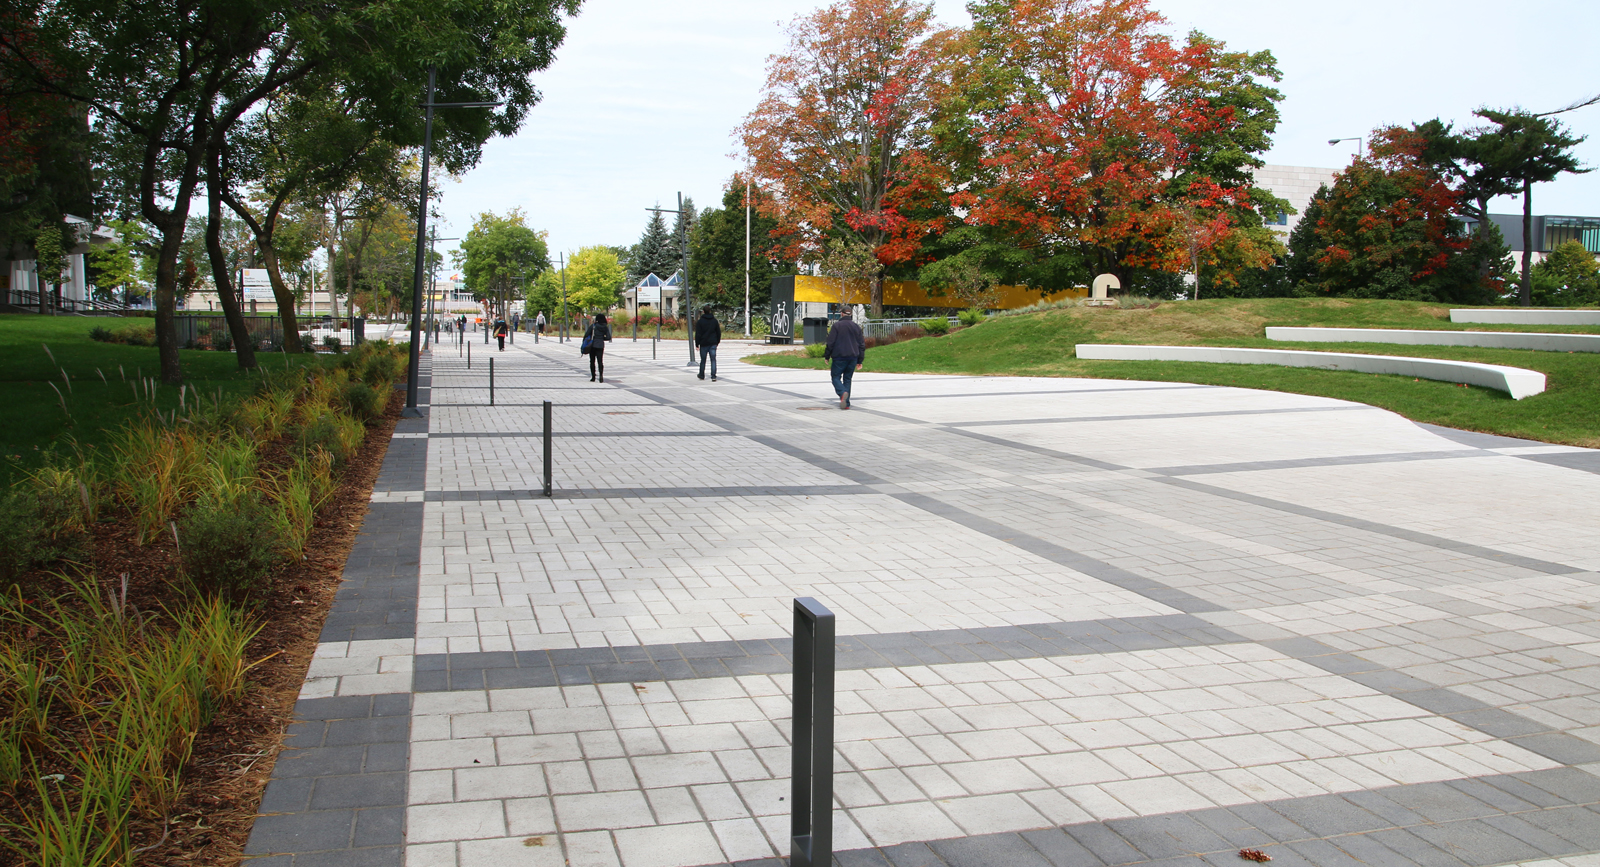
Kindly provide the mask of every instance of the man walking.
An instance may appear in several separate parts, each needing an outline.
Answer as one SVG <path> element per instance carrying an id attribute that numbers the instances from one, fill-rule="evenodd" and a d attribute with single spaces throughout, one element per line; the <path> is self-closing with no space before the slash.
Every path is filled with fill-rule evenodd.
<path id="1" fill-rule="evenodd" d="M 721 327 L 709 308 L 703 308 L 700 319 L 695 323 L 694 340 L 701 353 L 698 378 L 702 380 L 706 379 L 706 362 L 710 359 L 711 381 L 717 381 L 717 348 L 721 339 Z"/>
<path id="2" fill-rule="evenodd" d="M 829 331 L 825 345 L 824 358 L 831 361 L 831 375 L 833 386 L 838 395 L 841 410 L 850 409 L 850 394 L 853 372 L 864 364 L 865 338 L 861 328 L 853 321 L 851 312 L 847 307 Z"/>
<path id="3" fill-rule="evenodd" d="M 542 309 L 537 315 L 535 322 L 536 332 L 541 335 L 544 333 L 546 324 L 546 319 Z"/>

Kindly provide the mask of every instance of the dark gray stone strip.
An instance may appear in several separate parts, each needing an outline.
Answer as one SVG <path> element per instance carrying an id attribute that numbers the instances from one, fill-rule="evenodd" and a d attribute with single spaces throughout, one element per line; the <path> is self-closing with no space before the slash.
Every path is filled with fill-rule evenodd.
<path id="1" fill-rule="evenodd" d="M 1445 717 L 1565 765 L 1574 765 L 1600 761 L 1600 745 L 1449 689 L 1337 650 L 1309 636 L 1259 641 L 1261 645 L 1411 704 L 1433 714 Z"/>
<path id="2" fill-rule="evenodd" d="M 1235 416 L 1358 411 L 1372 409 L 1364 405 L 1267 409 L 1203 412 L 1147 414 L 1107 416 L 1084 416 L 1036 419 L 994 420 L 948 423 L 946 427 L 961 428 L 1025 425 L 1176 419 Z"/>
<path id="3" fill-rule="evenodd" d="M 1349 516 L 1235 491 L 1176 477 L 1154 476 L 1151 480 L 1271 509 L 1392 537 L 1428 546 L 1456 552 L 1488 561 L 1517 566 L 1552 575 L 1565 575 L 1584 571 L 1575 567 L 1501 551 L 1429 534 Z"/>
<path id="4" fill-rule="evenodd" d="M 551 433 L 553 438 L 605 438 L 628 437 L 717 437 L 737 436 L 731 431 L 555 431 Z M 517 432 L 474 432 L 433 434 L 431 438 L 440 439 L 471 438 L 500 438 L 504 439 L 527 438 L 542 438 L 543 431 L 519 431 Z M 569 405 L 562 409 L 571 409 Z"/>
<path id="5" fill-rule="evenodd" d="M 1493 457 L 1496 453 L 1480 450 L 1452 450 L 1423 452 L 1336 456 L 1317 458 L 1292 459 L 1224 464 L 1211 464 L 1147 468 L 1147 472 L 1171 476 L 1181 476 L 1246 472 L 1254 472 L 1315 467 L 1348 466 L 1389 463 Z"/>
<path id="6" fill-rule="evenodd" d="M 833 863 L 841 867 L 1105 867 L 1116 865 L 1163 867 L 1214 867 L 1251 863 L 1238 857 L 1242 848 L 1260 849 L 1275 864 L 1323 867 L 1399 867 L 1471 867 L 1568 857 L 1600 851 L 1600 778 L 1576 769 L 1564 768 L 1313 796 L 1165 814 L 837 852 Z M 785 859 L 767 859 L 714 867 L 784 867 Z"/>
<path id="7" fill-rule="evenodd" d="M 849 485 L 814 485 L 810 486 L 754 486 L 558 489 L 548 498 L 540 491 L 432 491 L 425 494 L 426 502 L 457 502 L 543 500 L 547 499 L 568 500 L 645 498 L 713 498 L 783 496 L 827 496 L 876 494 L 881 492 L 865 486 Z"/>
<path id="8" fill-rule="evenodd" d="M 432 692 L 587 684 L 678 680 L 758 674 L 786 674 L 792 671 L 792 642 L 787 638 L 764 640 L 721 641 L 629 647 L 616 646 L 536 651 L 516 651 L 418 655 L 415 662 L 414 691 Z M 1189 614 L 1167 615 L 1010 626 L 842 636 L 837 639 L 836 667 L 847 670 L 1083 655 L 1153 649 L 1243 643 L 1245 639 Z"/>
<path id="9" fill-rule="evenodd" d="M 658 404 L 631 402 L 626 403 L 612 402 L 580 403 L 564 403 L 556 402 L 554 406 L 567 410 L 606 407 L 653 407 Z M 487 398 L 480 402 L 436 403 L 431 406 L 447 408 L 488 408 Z M 542 406 L 542 402 L 509 402 L 496 400 L 495 408 L 512 407 L 537 407 Z"/>
<path id="10" fill-rule="evenodd" d="M 296 721 L 289 726 L 273 778 L 266 789 L 245 852 L 253 867 L 306 867 L 339 864 L 397 867 L 403 863 L 404 828 L 411 708 L 410 694 L 303 699 L 295 705 Z"/>
<path id="11" fill-rule="evenodd" d="M 1151 387 L 1130 387 L 1063 389 L 1026 391 L 1004 391 L 918 395 L 870 394 L 866 399 L 873 401 L 942 399 L 957 398 L 1053 395 L 1090 395 L 1102 393 L 1205 389 L 1216 388 L 1220 386 L 1200 385 L 1164 385 Z M 769 384 L 760 384 L 724 377 L 728 381 L 744 386 L 773 392 L 794 398 L 807 399 L 810 395 L 785 389 Z M 985 377 L 973 377 L 970 379 L 985 379 Z M 947 381 L 947 377 L 940 377 L 941 381 Z"/>
<path id="12" fill-rule="evenodd" d="M 368 867 L 403 867 L 404 837 L 412 695 L 393 694 L 300 699 L 244 850 L 253 867 L 324 867 L 335 864 Z M 347 562 L 336 598 L 319 637 L 320 642 L 415 638 L 424 503 L 371 503 Z M 427 438 L 392 438 L 374 491 L 407 492 L 423 490 Z M 427 418 L 401 418 L 395 433 L 427 433 Z M 431 378 L 426 355 L 419 373 L 419 405 Z"/>

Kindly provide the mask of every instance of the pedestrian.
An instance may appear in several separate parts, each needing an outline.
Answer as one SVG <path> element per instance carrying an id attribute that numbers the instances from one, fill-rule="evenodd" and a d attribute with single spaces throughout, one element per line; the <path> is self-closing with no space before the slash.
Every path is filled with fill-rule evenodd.
<path id="1" fill-rule="evenodd" d="M 498 351 L 504 351 L 506 339 L 509 332 L 509 327 L 507 322 L 503 319 L 498 319 L 493 326 L 493 333 L 498 343 Z"/>
<path id="2" fill-rule="evenodd" d="M 709 357 L 712 382 L 717 381 L 717 349 L 721 339 L 721 327 L 709 308 L 703 308 L 700 319 L 695 323 L 694 340 L 701 353 L 698 378 L 702 380 L 706 379 L 706 364 Z"/>
<path id="3" fill-rule="evenodd" d="M 515 311 L 512 313 L 511 330 L 515 331 L 520 330 L 521 317 L 521 313 Z"/>
<path id="4" fill-rule="evenodd" d="M 546 325 L 546 318 L 542 310 L 537 315 L 535 322 L 537 332 L 541 335 L 544 333 Z"/>
<path id="5" fill-rule="evenodd" d="M 604 366 L 603 357 L 606 343 L 612 340 L 611 330 L 604 315 L 599 313 L 584 332 L 581 351 L 589 355 L 592 382 L 596 380 L 597 371 L 599 383 L 604 383 Z"/>
<path id="6" fill-rule="evenodd" d="M 831 361 L 831 376 L 833 387 L 838 395 L 842 411 L 850 408 L 850 394 L 853 372 L 863 365 L 866 348 L 864 335 L 860 327 L 853 321 L 851 312 L 847 307 L 829 331 L 825 345 L 824 358 Z"/>
<path id="7" fill-rule="evenodd" d="M 452 333 L 454 319 L 444 319 L 443 324 L 444 330 L 446 334 Z"/>

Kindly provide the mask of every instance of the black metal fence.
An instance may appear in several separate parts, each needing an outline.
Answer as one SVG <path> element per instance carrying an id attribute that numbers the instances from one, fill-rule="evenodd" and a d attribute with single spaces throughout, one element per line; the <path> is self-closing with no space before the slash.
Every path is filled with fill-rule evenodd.
<path id="1" fill-rule="evenodd" d="M 220 313 L 216 315 L 178 315 L 173 318 L 178 341 L 181 347 L 193 349 L 223 349 L 232 347 L 233 339 L 225 317 Z M 271 351 L 280 349 L 283 344 L 283 330 L 279 316 L 245 315 L 242 319 L 256 349 Z"/>

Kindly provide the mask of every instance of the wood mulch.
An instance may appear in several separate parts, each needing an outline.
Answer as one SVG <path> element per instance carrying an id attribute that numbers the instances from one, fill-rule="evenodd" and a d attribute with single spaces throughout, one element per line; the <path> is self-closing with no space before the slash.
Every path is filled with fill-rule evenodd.
<path id="1" fill-rule="evenodd" d="M 250 689 L 244 701 L 222 708 L 198 735 L 183 778 L 184 795 L 167 822 L 135 820 L 130 834 L 136 847 L 144 848 L 134 862 L 142 867 L 161 865 L 239 865 L 264 788 L 269 781 L 324 621 L 334 601 L 344 565 L 367 511 L 371 493 L 404 401 L 404 392 L 394 392 L 384 415 L 370 425 L 362 449 L 341 469 L 338 488 L 316 518 L 304 561 L 282 567 L 252 613 L 263 626 L 248 650 L 246 663 L 267 659 L 252 671 Z M 181 593 L 171 579 L 178 558 L 170 535 L 143 547 L 134 544 L 132 523 L 115 516 L 96 527 L 92 570 L 106 589 L 120 592 L 122 574 L 128 574 L 128 603 L 148 613 L 183 604 Z M 26 583 L 28 595 L 52 593 L 52 577 L 35 573 Z M 270 467 L 288 459 L 280 443 L 262 449 L 262 463 Z M 0 810 L 14 817 L 21 804 L 13 803 Z"/>

